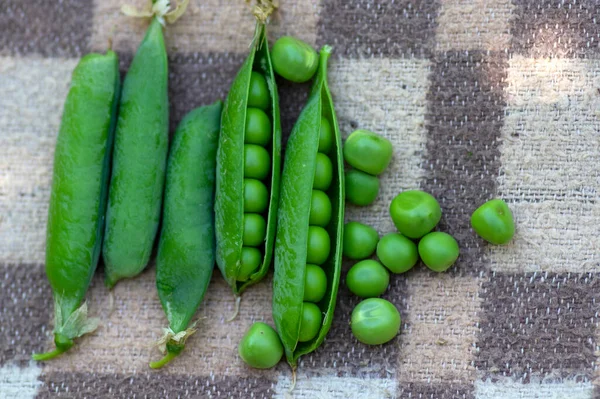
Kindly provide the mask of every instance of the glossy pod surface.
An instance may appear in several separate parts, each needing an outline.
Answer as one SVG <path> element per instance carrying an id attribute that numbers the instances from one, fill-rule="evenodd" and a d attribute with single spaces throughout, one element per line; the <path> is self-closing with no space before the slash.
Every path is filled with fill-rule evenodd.
<path id="1" fill-rule="evenodd" d="M 168 130 L 169 108 L 167 88 L 168 76 L 167 56 L 161 24 L 155 16 L 149 26 L 124 80 L 115 140 L 115 145 L 106 222 L 105 240 L 103 250 L 107 286 L 112 287 L 120 279 L 136 276 L 144 269 L 150 257 L 159 222 L 168 147 Z"/>
<path id="2" fill-rule="evenodd" d="M 288 362 L 295 369 L 299 357 L 315 350 L 323 341 L 332 323 L 340 276 L 344 219 L 344 176 L 341 140 L 332 100 L 326 79 L 327 61 L 331 49 L 326 45 L 321 52 L 318 72 L 310 97 L 292 131 L 287 146 L 282 178 L 281 195 L 275 251 L 275 271 L 273 287 L 273 318 L 284 347 Z M 319 147 L 319 134 L 323 117 L 329 119 L 334 135 L 333 148 L 329 155 L 332 165 L 332 182 L 325 191 L 331 202 L 331 217 L 325 227 L 310 226 L 312 191 Z M 305 302 L 307 259 L 309 255 L 309 230 L 323 229 L 331 240 L 327 258 L 319 265 L 326 277 L 326 291 L 318 303 Z M 322 321 L 316 318 L 319 328 L 314 337 L 310 338 L 315 319 L 314 304 L 319 308 Z M 309 325 L 302 328 L 303 315 Z"/>
<path id="3" fill-rule="evenodd" d="M 216 251 L 217 264 L 224 278 L 232 288 L 235 295 L 239 295 L 249 286 L 261 280 L 267 272 L 272 258 L 279 193 L 281 153 L 281 134 L 278 98 L 268 46 L 265 24 L 257 23 L 255 37 L 249 54 L 233 82 L 223 108 L 221 130 L 217 155 L 215 218 L 217 244 Z M 246 235 L 247 241 L 244 245 L 244 221 L 255 221 L 252 236 Z M 253 146 L 250 155 L 255 154 L 253 168 L 248 168 L 245 162 L 248 146 Z M 263 234 L 258 215 L 262 217 L 266 223 L 263 239 L 259 236 Z M 267 207 L 264 196 L 261 184 L 268 190 Z M 268 173 L 264 174 L 265 161 L 269 163 Z M 258 250 L 260 254 L 260 262 L 256 262 Z M 269 134 L 263 134 L 266 125 Z M 267 151 L 262 151 L 256 147 L 261 146 Z M 268 88 L 268 94 L 264 93 L 264 87 Z M 253 193 L 257 193 L 250 203 Z"/>
<path id="4" fill-rule="evenodd" d="M 65 104 L 55 151 L 53 177 L 48 217 L 46 251 L 46 272 L 54 295 L 56 317 L 55 334 L 58 354 L 73 345 L 72 340 L 85 331 L 74 331 L 66 326 L 68 320 L 81 305 L 97 265 L 101 248 L 111 152 L 118 100 L 120 80 L 117 55 L 109 50 L 106 55 L 92 54 L 83 57 L 73 72 L 70 88 Z M 38 360 L 51 358 L 47 356 Z"/>
<path id="5" fill-rule="evenodd" d="M 214 200 L 216 153 L 219 134 L 222 103 L 218 102 L 209 106 L 197 108 L 184 117 L 176 130 L 169 154 L 166 181 L 163 216 L 157 258 L 156 283 L 159 297 L 169 323 L 170 330 L 175 334 L 185 331 L 204 296 L 210 280 L 215 263 Z M 178 354 L 183 348 L 183 344 L 172 339 L 167 344 L 168 353 Z"/>

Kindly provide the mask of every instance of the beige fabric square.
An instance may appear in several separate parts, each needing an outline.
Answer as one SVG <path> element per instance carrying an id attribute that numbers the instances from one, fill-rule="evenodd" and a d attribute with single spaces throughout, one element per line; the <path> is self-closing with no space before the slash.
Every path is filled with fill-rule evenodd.
<path id="1" fill-rule="evenodd" d="M 600 187 L 600 173 L 598 169 L 600 162 L 600 118 L 600 96 L 597 89 L 600 85 L 600 60 L 566 59 L 531 59 L 515 55 L 509 62 L 507 93 L 507 108 L 502 135 L 501 155 L 502 159 L 498 185 L 499 195 L 509 201 L 518 221 L 517 234 L 512 244 L 506 247 L 488 247 L 492 270 L 513 272 L 534 271 L 567 272 L 584 272 L 600 270 L 599 239 L 600 228 L 597 222 L 600 215 L 600 204 L 596 201 Z"/>
<path id="2" fill-rule="evenodd" d="M 391 141 L 394 149 L 393 159 L 385 172 L 380 177 L 380 192 L 375 202 L 366 208 L 346 204 L 346 221 L 359 220 L 374 227 L 382 234 L 396 230 L 389 215 L 389 204 L 396 195 L 405 189 L 418 189 L 425 172 L 421 167 L 426 148 L 427 133 L 425 128 L 426 98 L 429 87 L 430 62 L 426 60 L 410 59 L 339 59 L 330 61 L 329 84 L 334 97 L 335 107 L 343 140 L 356 129 L 367 129 L 382 135 Z"/>
<path id="3" fill-rule="evenodd" d="M 0 135 L 0 263 L 39 263 L 44 261 L 45 245 L 45 230 L 52 175 L 53 154 L 61 118 L 63 103 L 67 95 L 72 71 L 78 60 L 54 58 L 49 59 L 0 57 L 0 90 L 3 94 L 0 98 L 0 125 L 2 129 Z"/>
<path id="4" fill-rule="evenodd" d="M 510 20 L 513 8 L 511 0 L 441 0 L 436 37 L 436 49 L 440 51 L 461 50 L 484 50 L 501 51 L 507 49 L 510 43 Z"/>
<path id="5" fill-rule="evenodd" d="M 348 399 L 353 398 L 368 399 L 395 398 L 398 390 L 397 381 L 392 378 L 387 379 L 373 378 L 340 377 L 336 375 L 313 376 L 309 376 L 304 373 L 302 369 L 299 369 L 296 384 L 293 393 L 295 399 L 333 398 L 338 399 Z M 279 377 L 273 398 L 280 399 L 287 399 L 292 397 L 289 393 L 289 390 L 292 382 L 289 373 L 282 373 Z"/>
<path id="6" fill-rule="evenodd" d="M 167 26 L 166 31 L 167 48 L 169 52 L 191 53 L 195 52 L 246 53 L 254 32 L 255 20 L 250 9 L 244 1 L 191 0 L 187 11 L 175 24 Z M 127 17 L 121 13 L 120 9 L 124 2 L 120 0 L 94 0 L 94 18 L 91 39 L 91 48 L 96 51 L 102 51 L 106 49 L 109 37 L 113 37 L 113 48 L 118 52 L 134 53 L 144 35 L 149 20 Z M 283 35 L 294 35 L 312 44 L 316 42 L 318 16 L 320 0 L 303 0 L 299 1 L 281 0 L 279 9 L 273 16 L 269 27 L 270 37 L 274 39 Z M 140 9 L 146 4 L 146 0 L 133 0 L 126 2 Z"/>
<path id="7" fill-rule="evenodd" d="M 473 363 L 475 354 L 478 329 L 478 316 L 481 300 L 478 293 L 480 284 L 479 278 L 453 276 L 442 273 L 438 274 L 423 269 L 413 272 L 408 288 L 407 310 L 403 316 L 403 328 L 400 338 L 401 349 L 398 370 L 399 382 L 449 382 L 464 383 L 473 381 L 477 375 Z"/>

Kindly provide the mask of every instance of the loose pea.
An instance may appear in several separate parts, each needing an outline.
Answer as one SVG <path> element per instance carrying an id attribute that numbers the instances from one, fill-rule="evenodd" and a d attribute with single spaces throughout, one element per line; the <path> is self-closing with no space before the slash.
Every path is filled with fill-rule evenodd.
<path id="1" fill-rule="evenodd" d="M 319 265 L 323 264 L 328 259 L 330 251 L 330 239 L 329 235 L 325 229 L 319 226 L 309 226 L 308 233 L 307 259 L 307 263 Z"/>
<path id="2" fill-rule="evenodd" d="M 322 322 L 322 315 L 321 311 L 317 305 L 313 303 L 309 302 L 304 302 L 303 305 L 302 315 L 302 319 L 300 324 L 300 328 L 298 340 L 300 342 L 306 342 L 311 340 L 315 338 L 320 329 Z"/>
<path id="3" fill-rule="evenodd" d="M 432 230 L 437 224 L 441 217 L 441 209 L 439 204 L 433 196 L 425 192 L 418 190 L 408 190 L 397 195 L 392 201 L 390 205 L 390 211 L 391 217 L 398 231 L 409 238 L 420 238 Z"/>
<path id="4" fill-rule="evenodd" d="M 249 213 L 262 213 L 267 209 L 268 203 L 268 191 L 265 185 L 261 181 L 254 179 L 244 179 L 244 212 Z"/>
<path id="5" fill-rule="evenodd" d="M 248 108 L 246 111 L 246 130 L 244 140 L 245 143 L 255 144 L 265 146 L 270 142 L 272 135 L 272 127 L 270 119 L 265 112 L 257 108 Z"/>
<path id="6" fill-rule="evenodd" d="M 373 254 L 379 240 L 379 236 L 376 230 L 370 226 L 357 222 L 347 222 L 344 229 L 343 248 L 343 255 L 349 258 L 357 260 L 366 258 Z"/>
<path id="7" fill-rule="evenodd" d="M 449 234 L 442 232 L 433 232 L 424 236 L 420 241 L 418 247 L 419 254 L 427 267 L 436 272 L 442 272 L 446 270 L 455 263 L 459 255 L 459 246 L 455 239 Z"/>
<path id="8" fill-rule="evenodd" d="M 265 77 L 261 74 L 255 71 L 252 71 L 250 81 L 249 94 L 247 103 L 248 107 L 253 107 L 258 108 L 263 110 L 267 110 L 269 105 L 270 96 L 268 86 Z"/>
<path id="9" fill-rule="evenodd" d="M 346 284 L 351 292 L 360 297 L 365 298 L 376 297 L 383 294 L 389 285 L 389 272 L 382 264 L 374 260 L 367 259 L 359 262 L 350 268 L 346 277 Z"/>
<path id="10" fill-rule="evenodd" d="M 260 250 L 256 248 L 252 247 L 242 247 L 241 256 L 241 264 L 238 275 L 237 280 L 242 282 L 247 280 L 253 272 L 257 270 L 260 265 L 262 261 L 262 254 Z"/>
<path id="11" fill-rule="evenodd" d="M 385 343 L 393 339 L 399 333 L 401 322 L 401 318 L 399 312 L 393 304 L 386 300 L 379 298 L 369 298 L 359 303 L 354 309 L 351 316 L 351 329 L 354 336 L 361 342 L 370 345 L 377 345 Z"/>
<path id="12" fill-rule="evenodd" d="M 316 189 L 326 191 L 330 186 L 332 181 L 333 175 L 333 168 L 332 163 L 330 159 L 326 154 L 318 153 L 316 157 L 316 162 L 315 175 L 313 184 L 313 188 Z"/>
<path id="13" fill-rule="evenodd" d="M 312 190 L 311 207 L 310 211 L 309 224 L 311 225 L 315 225 L 324 227 L 328 225 L 331 219 L 332 210 L 332 206 L 331 201 L 327 195 L 323 191 L 317 190 Z"/>
<path id="14" fill-rule="evenodd" d="M 243 337 L 238 346 L 238 352 L 240 356 L 249 366 L 260 369 L 265 369 L 273 367 L 280 361 L 283 355 L 283 346 L 276 331 L 270 326 L 261 322 L 256 322 L 250 328 Z"/>
<path id="15" fill-rule="evenodd" d="M 383 172 L 387 167 L 391 160 L 393 151 L 390 141 L 379 135 L 366 130 L 355 130 L 347 139 L 343 147 L 344 159 L 348 164 L 357 169 L 372 175 L 377 175 Z"/>
<path id="16" fill-rule="evenodd" d="M 326 292 L 327 286 L 327 278 L 325 273 L 323 269 L 317 265 L 307 264 L 306 267 L 304 295 L 304 301 L 316 303 L 320 301 L 324 296 Z"/>
<path id="17" fill-rule="evenodd" d="M 492 244 L 501 245 L 508 243 L 513 238 L 515 231 L 515 227 L 512 212 L 506 203 L 500 199 L 493 199 L 480 206 L 471 216 L 471 224 L 476 233 L 484 239 Z"/>
<path id="18" fill-rule="evenodd" d="M 413 241 L 402 235 L 397 233 L 391 233 L 384 236 L 379 242 L 377 246 L 377 256 L 381 262 L 393 273 L 403 273 L 410 270 L 419 260 L 417 246 Z"/>
<path id="19" fill-rule="evenodd" d="M 325 154 L 329 154 L 333 147 L 334 139 L 333 130 L 330 123 L 328 119 L 323 117 L 321 119 L 321 123 L 319 141 L 318 151 Z"/>
<path id="20" fill-rule="evenodd" d="M 266 234 L 266 222 L 264 218 L 259 214 L 253 213 L 244 213 L 244 220 L 243 243 L 244 246 L 257 246 L 261 245 L 265 238 Z"/>
<path id="21" fill-rule="evenodd" d="M 254 144 L 244 144 L 244 177 L 249 178 L 253 178 L 261 180 L 266 178 L 270 170 L 270 158 L 269 154 L 265 148 Z"/>
<path id="22" fill-rule="evenodd" d="M 273 67 L 277 74 L 288 80 L 298 83 L 306 82 L 314 75 L 317 69 L 319 60 L 317 53 L 310 45 L 298 39 L 288 36 L 283 36 L 276 41 L 271 51 Z"/>
<path id="23" fill-rule="evenodd" d="M 346 200 L 354 205 L 363 206 L 369 205 L 374 202 L 379 192 L 379 178 L 358 170 L 356 169 L 350 169 L 345 174 L 345 184 Z"/>

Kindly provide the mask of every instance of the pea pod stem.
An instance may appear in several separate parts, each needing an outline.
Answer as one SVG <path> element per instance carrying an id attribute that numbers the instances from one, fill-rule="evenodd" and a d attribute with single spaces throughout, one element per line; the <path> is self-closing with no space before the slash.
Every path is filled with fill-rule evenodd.
<path id="1" fill-rule="evenodd" d="M 149 363 L 149 367 L 153 369 L 159 369 L 163 367 L 167 364 L 171 362 L 174 358 L 178 356 L 178 354 L 173 352 L 168 352 L 163 358 L 158 361 L 152 362 Z"/>
<path id="2" fill-rule="evenodd" d="M 65 350 L 57 348 L 56 347 L 53 351 L 42 353 L 32 354 L 32 359 L 36 361 L 45 361 L 50 360 L 60 355 L 65 352 Z"/>
<path id="3" fill-rule="evenodd" d="M 234 311 L 231 317 L 226 320 L 227 322 L 231 322 L 235 320 L 237 318 L 240 309 L 241 295 L 239 295 L 235 294 L 234 297 L 235 302 L 234 305 Z"/>

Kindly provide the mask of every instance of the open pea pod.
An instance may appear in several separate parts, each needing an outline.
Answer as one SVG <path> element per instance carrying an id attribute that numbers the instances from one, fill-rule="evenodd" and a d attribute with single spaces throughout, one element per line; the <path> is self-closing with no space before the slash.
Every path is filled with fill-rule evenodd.
<path id="1" fill-rule="evenodd" d="M 331 95 L 327 83 L 327 61 L 331 51 L 328 45 L 321 50 L 319 69 L 308 101 L 294 127 L 287 144 L 281 185 L 279 214 L 275 248 L 275 268 L 273 292 L 273 318 L 284 347 L 288 362 L 294 371 L 300 356 L 312 352 L 321 345 L 332 323 L 341 271 L 343 228 L 344 224 L 344 173 L 341 138 Z M 328 233 L 331 245 L 327 259 L 320 265 L 327 278 L 325 294 L 317 304 L 322 314 L 322 321 L 316 334 L 312 339 L 301 342 L 300 335 L 305 293 L 305 281 L 308 250 L 309 219 L 311 212 L 311 194 L 314 184 L 321 125 L 324 119 L 329 121 L 333 132 L 333 147 L 329 154 L 332 166 L 332 182 L 325 191 L 331 202 L 331 218 L 324 228 Z"/>
<path id="2" fill-rule="evenodd" d="M 279 194 L 281 154 L 281 134 L 279 104 L 274 74 L 268 47 L 266 25 L 257 21 L 255 35 L 248 55 L 233 82 L 224 105 L 221 124 L 221 131 L 217 155 L 216 194 L 215 202 L 216 258 L 218 267 L 237 298 L 247 287 L 260 281 L 266 275 L 272 259 Z M 265 186 L 265 206 L 252 216 L 259 215 L 265 222 L 264 237 L 259 244 L 251 247 L 244 246 L 245 198 L 245 153 L 248 109 L 266 114 L 270 123 L 266 140 L 263 145 L 269 160 L 268 172 L 259 183 Z M 249 107 L 249 99 L 252 80 L 257 74 L 264 79 L 265 96 L 268 91 L 268 98 L 261 109 Z M 258 255 L 253 258 L 258 259 L 252 269 L 248 270 L 244 251 Z M 252 179 L 255 184 L 257 179 Z"/>

